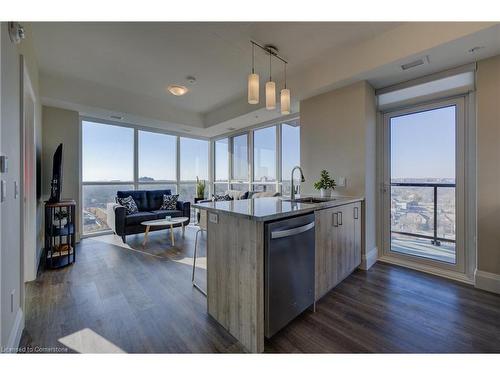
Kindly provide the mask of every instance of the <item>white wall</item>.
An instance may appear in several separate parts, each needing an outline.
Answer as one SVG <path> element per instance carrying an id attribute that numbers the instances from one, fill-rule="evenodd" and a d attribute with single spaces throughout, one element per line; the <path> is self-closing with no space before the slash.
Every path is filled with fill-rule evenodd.
<path id="1" fill-rule="evenodd" d="M 35 98 L 34 118 L 35 136 L 36 175 L 33 184 L 38 185 L 32 187 L 32 191 L 41 191 L 40 183 L 41 175 L 42 122 L 41 119 L 41 106 L 39 82 L 39 72 L 34 50 L 32 31 L 30 24 L 23 23 L 26 38 L 21 43 L 17 45 L 18 53 L 23 55 L 25 64 L 27 68 Z M 35 240 L 35 248 L 29 250 L 27 255 L 24 260 L 25 267 L 34 267 L 34 269 L 26 269 L 24 281 L 30 281 L 35 279 L 38 264 L 43 248 L 44 235 L 43 220 L 44 211 L 42 198 L 40 194 L 36 199 L 36 211 L 32 218 L 28 219 L 34 221 L 31 226 L 36 227 Z"/>
<path id="2" fill-rule="evenodd" d="M 77 203 L 77 214 L 76 216 L 77 228 L 80 228 L 79 222 L 80 216 L 78 213 L 80 209 L 79 192 L 79 163 L 80 147 L 79 116 L 78 112 L 53 107 L 43 106 L 42 111 L 42 127 L 43 131 L 42 154 L 42 197 L 47 200 L 50 196 L 50 182 L 52 175 L 52 169 L 53 155 L 58 145 L 63 142 L 63 176 L 61 198 L 66 199 L 74 199 Z M 81 234 L 77 231 L 76 239 L 79 240 Z"/>
<path id="3" fill-rule="evenodd" d="M 2 333 L 1 342 L 2 346 L 9 346 L 15 343 L 15 339 L 18 334 L 19 326 L 22 322 L 22 305 L 23 285 L 21 271 L 20 230 L 20 195 L 15 196 L 15 185 L 20 183 L 20 103 L 19 56 L 16 46 L 11 43 L 8 34 L 6 23 L 2 23 L 1 48 L 1 83 L 2 87 L 1 106 L 1 154 L 8 156 L 8 172 L 0 175 L 2 180 L 6 182 L 6 199 L 2 202 L 1 221 L 1 275 L 2 279 L 1 286 L 1 317 Z"/>
<path id="4" fill-rule="evenodd" d="M 375 153 L 376 117 L 375 98 L 373 89 L 367 82 L 359 82 L 354 84 L 316 96 L 301 102 L 301 162 L 306 180 L 301 187 L 303 194 L 317 194 L 313 187 L 313 183 L 318 180 L 321 169 L 327 169 L 337 181 L 339 176 L 347 177 L 347 187 L 336 189 L 339 195 L 365 196 L 365 221 L 363 262 L 362 267 L 369 268 L 375 259 L 370 260 L 366 258 L 376 256 L 375 207 Z"/>
<path id="5" fill-rule="evenodd" d="M 16 198 L 14 191 L 15 183 L 20 184 L 21 174 L 21 129 L 20 55 L 23 55 L 32 83 L 36 104 L 34 109 L 35 115 L 35 139 L 38 162 L 41 148 L 41 124 L 37 61 L 34 56 L 33 43 L 30 25 L 25 23 L 25 38 L 19 45 L 14 45 L 10 40 L 7 29 L 7 23 L 3 22 L 1 26 L 1 118 L 0 136 L 1 154 L 9 157 L 9 172 L 0 175 L 1 179 L 6 181 L 7 191 L 6 200 L 1 204 L 0 275 L 1 280 L 0 287 L 1 311 L 0 328 L 0 346 L 17 346 L 24 323 L 23 313 L 24 305 L 24 277 L 26 273 L 23 266 L 23 260 L 30 256 L 31 264 L 36 264 L 37 259 L 31 259 L 39 256 L 43 243 L 41 224 L 42 210 L 41 201 L 37 201 L 36 215 L 32 219 L 37 230 L 36 248 L 30 249 L 26 254 L 22 254 L 21 243 L 21 186 L 19 186 L 19 193 Z M 36 173 L 40 174 L 39 166 Z M 36 185 L 36 180 L 30 182 Z M 13 291 L 13 296 L 11 305 L 11 295 Z M 36 187 L 31 186 L 33 192 Z"/>

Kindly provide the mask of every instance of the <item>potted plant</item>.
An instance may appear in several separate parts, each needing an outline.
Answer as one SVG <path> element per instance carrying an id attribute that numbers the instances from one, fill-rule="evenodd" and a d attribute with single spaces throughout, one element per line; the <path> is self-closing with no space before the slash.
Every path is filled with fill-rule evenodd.
<path id="1" fill-rule="evenodd" d="M 205 196 L 205 191 L 206 185 L 205 180 L 199 180 L 198 176 L 196 179 L 196 194 L 198 199 L 203 199 Z"/>
<path id="2" fill-rule="evenodd" d="M 334 188 L 335 188 L 336 184 L 336 183 L 334 179 L 330 177 L 329 172 L 326 170 L 322 170 L 320 175 L 320 179 L 316 182 L 314 184 L 314 188 L 318 190 L 320 190 L 320 196 L 323 197 L 330 197 Z"/>

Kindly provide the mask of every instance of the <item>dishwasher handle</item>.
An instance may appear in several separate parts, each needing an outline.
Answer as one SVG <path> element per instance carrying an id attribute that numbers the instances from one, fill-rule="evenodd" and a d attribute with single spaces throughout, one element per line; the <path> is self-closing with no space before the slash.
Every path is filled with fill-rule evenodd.
<path id="1" fill-rule="evenodd" d="M 271 232 L 271 239 L 275 239 L 287 237 L 300 234 L 314 228 L 315 224 L 314 220 L 313 222 L 309 223 L 305 225 L 285 230 Z"/>

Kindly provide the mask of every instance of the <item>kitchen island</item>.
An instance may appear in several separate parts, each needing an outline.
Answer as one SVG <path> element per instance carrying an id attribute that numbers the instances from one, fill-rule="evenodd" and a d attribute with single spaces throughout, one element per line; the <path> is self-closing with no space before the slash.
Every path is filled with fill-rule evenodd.
<path id="1" fill-rule="evenodd" d="M 192 206 L 207 211 L 207 312 L 235 337 L 250 352 L 259 353 L 264 351 L 265 323 L 265 299 L 264 276 L 266 244 L 265 237 L 265 224 L 308 214 L 314 214 L 315 230 L 314 300 L 316 301 L 353 271 L 361 263 L 361 246 L 362 198 L 346 197 L 336 197 L 328 200 L 300 198 L 292 201 L 278 197 L 202 203 Z"/>

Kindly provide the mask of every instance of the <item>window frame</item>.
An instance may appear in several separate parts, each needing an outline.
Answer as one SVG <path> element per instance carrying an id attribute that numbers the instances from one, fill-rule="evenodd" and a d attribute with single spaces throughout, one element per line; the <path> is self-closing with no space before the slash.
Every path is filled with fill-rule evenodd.
<path id="1" fill-rule="evenodd" d="M 300 117 L 296 115 L 293 116 L 257 125 L 229 133 L 224 134 L 211 138 L 212 150 L 212 162 L 210 165 L 214 178 L 211 182 L 211 191 L 215 191 L 215 185 L 226 184 L 226 190 L 230 190 L 233 184 L 248 184 L 248 191 L 254 191 L 255 186 L 266 185 L 270 185 L 274 187 L 276 192 L 282 193 L 282 184 L 290 180 L 282 175 L 282 128 L 283 124 L 293 126 L 289 123 L 298 122 L 297 126 L 300 127 Z M 253 181 L 254 173 L 254 132 L 268 127 L 275 127 L 276 131 L 276 153 L 275 162 L 276 176 L 275 180 L 264 184 L 259 181 Z M 242 135 L 247 135 L 247 143 L 248 181 L 243 181 L 232 178 L 233 148 L 233 139 Z M 215 181 L 215 174 L 216 170 L 215 161 L 215 142 L 227 138 L 228 140 L 228 181 Z"/>
<path id="2" fill-rule="evenodd" d="M 80 204 L 78 216 L 79 218 L 79 237 L 84 238 L 110 234 L 112 230 L 106 230 L 90 233 L 84 233 L 83 216 L 83 192 L 84 186 L 104 186 L 108 185 L 125 186 L 133 186 L 133 190 L 138 190 L 140 185 L 158 186 L 159 190 L 164 185 L 176 185 L 176 195 L 180 190 L 181 185 L 191 184 L 196 183 L 196 180 L 190 181 L 180 181 L 180 137 L 208 141 L 208 153 L 207 164 L 209 181 L 208 185 L 208 195 L 210 196 L 212 187 L 211 181 L 211 168 L 212 162 L 211 141 L 210 137 L 194 136 L 183 133 L 165 130 L 138 125 L 86 116 L 79 116 L 79 137 L 78 141 L 79 163 L 79 200 Z M 91 122 L 108 125 L 130 128 L 134 129 L 133 164 L 133 181 L 83 181 L 83 139 L 82 135 L 83 129 L 83 122 Z M 139 131 L 155 133 L 172 136 L 176 137 L 176 180 L 139 181 Z"/>

